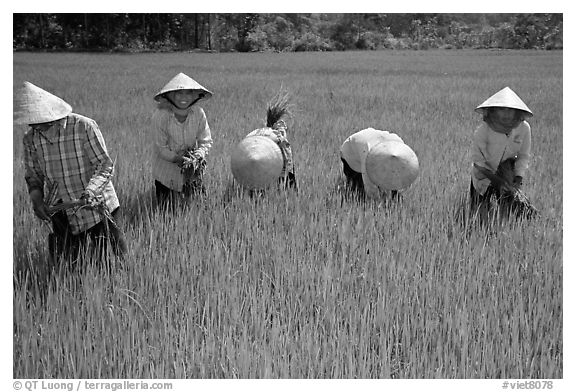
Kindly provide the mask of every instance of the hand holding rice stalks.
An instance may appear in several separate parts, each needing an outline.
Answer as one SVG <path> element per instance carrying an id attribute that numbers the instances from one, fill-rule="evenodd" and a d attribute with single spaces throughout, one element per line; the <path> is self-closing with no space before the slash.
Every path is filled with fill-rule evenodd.
<path id="1" fill-rule="evenodd" d="M 492 185 L 500 194 L 501 199 L 505 201 L 510 210 L 515 211 L 530 218 L 539 214 L 539 212 L 536 208 L 530 201 L 528 197 L 521 189 L 516 186 L 514 186 L 512 181 L 514 177 L 512 166 L 510 162 L 506 161 L 499 166 L 496 173 L 491 172 L 490 170 L 474 163 L 474 167 L 490 180 Z"/>
<path id="2" fill-rule="evenodd" d="M 203 174 L 206 167 L 206 160 L 195 150 L 191 149 L 186 151 L 183 156 L 184 162 L 181 167 L 181 171 L 184 176 L 185 183 L 189 183 L 197 179 L 201 179 Z"/>
<path id="3" fill-rule="evenodd" d="M 75 199 L 65 202 L 56 203 L 58 183 L 48 182 L 48 193 L 44 200 L 45 203 L 48 208 L 48 212 L 51 217 L 57 213 L 63 211 L 71 210 L 72 214 L 75 214 L 79 211 L 85 208 L 89 208 L 93 209 L 110 222 L 113 226 L 117 227 L 106 204 L 102 191 L 111 180 L 113 176 L 114 168 L 114 163 L 112 169 L 112 173 L 104 183 L 99 186 L 95 193 L 89 192 L 84 192 L 80 199 Z"/>
<path id="4" fill-rule="evenodd" d="M 51 183 L 53 182 L 48 181 L 47 188 L 48 188 L 48 192 L 44 199 L 44 203 L 48 209 L 48 213 L 50 217 L 61 211 L 64 211 L 70 209 L 74 209 L 84 204 L 83 200 L 73 200 L 68 202 L 64 202 L 56 203 L 57 199 L 58 191 L 58 182 Z"/>

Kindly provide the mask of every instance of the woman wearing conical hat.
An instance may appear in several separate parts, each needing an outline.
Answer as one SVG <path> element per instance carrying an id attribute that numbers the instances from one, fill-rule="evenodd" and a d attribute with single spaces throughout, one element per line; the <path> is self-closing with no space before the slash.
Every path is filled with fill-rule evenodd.
<path id="1" fill-rule="evenodd" d="M 287 126 L 283 118 L 289 115 L 289 94 L 279 92 L 268 105 L 267 111 L 266 126 L 255 130 L 247 134 L 245 138 L 236 146 L 231 156 L 231 167 L 233 176 L 239 184 L 252 191 L 262 190 L 275 183 L 284 188 L 291 188 L 297 191 L 297 184 L 293 159 L 292 149 L 287 136 Z"/>
<path id="2" fill-rule="evenodd" d="M 113 173 L 113 162 L 108 154 L 102 134 L 96 122 L 89 118 L 73 113 L 70 105 L 60 98 L 28 82 L 25 82 L 16 95 L 14 116 L 16 123 L 29 125 L 30 128 L 23 137 L 24 147 L 25 179 L 36 216 L 52 224 L 53 232 L 49 236 L 49 245 L 50 257 L 55 259 L 61 256 L 73 261 L 79 261 L 88 242 L 100 242 L 100 238 L 106 239 L 101 245 L 112 244 L 113 250 L 118 256 L 124 254 L 127 248 L 124 236 L 117 224 L 119 202 L 111 180 Z"/>
<path id="3" fill-rule="evenodd" d="M 183 73 L 179 73 L 166 84 L 154 97 L 158 107 L 152 118 L 152 127 L 156 136 L 155 145 L 156 150 L 153 169 L 157 200 L 162 204 L 179 200 L 188 200 L 192 195 L 205 192 L 202 181 L 208 155 L 212 146 L 212 137 L 205 113 L 199 102 L 210 98 L 213 94 L 193 79 Z"/>
<path id="4" fill-rule="evenodd" d="M 414 182 L 418 175 L 419 169 L 418 159 L 414 152 L 397 134 L 386 131 L 378 130 L 371 127 L 352 134 L 344 141 L 340 149 L 342 163 L 348 189 L 363 197 L 377 198 L 388 194 L 393 197 L 397 197 L 400 191 L 406 189 Z"/>
<path id="5" fill-rule="evenodd" d="M 500 202 L 510 202 L 510 192 L 506 192 L 504 188 L 511 190 L 519 190 L 528 168 L 531 155 L 531 128 L 526 119 L 533 116 L 532 112 L 514 91 L 507 86 L 493 95 L 475 109 L 476 112 L 482 114 L 482 123 L 474 132 L 471 155 L 473 163 L 472 168 L 472 177 L 470 189 L 470 199 L 473 212 L 481 206 L 488 206 L 490 199 L 494 196 Z"/>

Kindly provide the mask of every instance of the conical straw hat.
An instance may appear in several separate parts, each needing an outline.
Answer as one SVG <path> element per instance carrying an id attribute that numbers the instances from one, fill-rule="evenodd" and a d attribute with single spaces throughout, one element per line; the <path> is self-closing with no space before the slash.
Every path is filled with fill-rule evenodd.
<path id="1" fill-rule="evenodd" d="M 278 145 L 268 138 L 264 136 L 250 136 L 243 139 L 236 147 L 231 156 L 231 167 L 232 173 L 237 182 L 249 189 L 262 189 L 277 181 L 281 174 L 284 165 L 282 153 Z"/>
<path id="2" fill-rule="evenodd" d="M 209 99 L 213 94 L 193 79 L 183 73 L 179 73 L 166 84 L 154 97 L 155 101 L 159 101 L 162 95 L 166 93 L 171 91 L 184 90 L 192 90 L 199 95 L 204 93 L 203 99 Z"/>
<path id="3" fill-rule="evenodd" d="M 528 117 L 532 117 L 533 113 L 521 99 L 513 90 L 508 87 L 507 86 L 493 95 L 475 109 L 476 112 L 483 114 L 484 110 L 490 107 L 503 107 L 517 109 L 522 111 L 526 113 Z"/>
<path id="4" fill-rule="evenodd" d="M 16 95 L 14 105 L 14 121 L 18 124 L 39 124 L 54 121 L 65 117 L 72 112 L 72 107 L 62 99 L 40 88 L 29 82 L 25 81 L 23 85 Z"/>
<path id="5" fill-rule="evenodd" d="M 405 144 L 397 141 L 385 141 L 378 144 L 371 148 L 366 159 L 366 174 L 370 180 L 384 190 L 401 190 L 407 188 L 414 182 L 418 175 L 419 171 L 419 165 L 417 156 L 411 148 Z"/>

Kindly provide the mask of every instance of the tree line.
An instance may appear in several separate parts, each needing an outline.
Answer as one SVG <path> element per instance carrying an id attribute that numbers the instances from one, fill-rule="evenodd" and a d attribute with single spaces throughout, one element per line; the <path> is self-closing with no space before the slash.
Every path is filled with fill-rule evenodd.
<path id="1" fill-rule="evenodd" d="M 218 52 L 283 51 L 328 51 L 339 50 L 495 48 L 510 49 L 563 49 L 563 14 L 333 14 L 260 14 L 250 13 L 234 14 L 100 13 L 78 14 L 34 14 L 14 13 L 13 18 L 13 50 L 69 51 L 102 51 L 125 52 L 205 50 Z"/>

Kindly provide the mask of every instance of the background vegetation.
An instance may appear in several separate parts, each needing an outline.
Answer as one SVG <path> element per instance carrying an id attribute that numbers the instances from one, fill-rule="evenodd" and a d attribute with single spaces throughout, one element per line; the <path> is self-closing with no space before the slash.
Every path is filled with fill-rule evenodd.
<path id="1" fill-rule="evenodd" d="M 113 51 L 130 52 L 153 51 L 211 50 L 220 52 L 235 51 L 321 51 L 370 49 L 491 48 L 518 49 L 559 49 L 563 47 L 563 14 L 313 14 L 139 14 L 14 14 L 13 48 L 19 50 Z"/>
<path id="2" fill-rule="evenodd" d="M 202 53 L 114 55 L 14 53 L 14 86 L 26 79 L 69 101 L 77 112 L 97 119 L 117 168 L 115 183 L 123 209 L 122 222 L 131 247 L 123 268 L 110 273 L 90 268 L 74 274 L 46 269 L 45 259 L 47 229 L 33 215 L 24 184 L 21 140 L 25 127 L 14 126 L 14 213 L 13 373 L 15 378 L 210 378 L 214 377 L 369 378 L 563 378 L 562 235 L 562 51 L 460 51 L 378 51 L 311 53 Z M 543 215 L 532 221 L 506 222 L 487 231 L 461 220 L 470 179 L 469 149 L 473 130 L 481 122 L 473 108 L 505 85 L 515 90 L 533 111 L 533 158 L 525 188 Z M 151 159 L 153 95 L 177 72 L 185 72 L 216 93 L 204 106 L 215 139 L 207 174 L 208 195 L 175 215 L 154 209 Z M 418 153 L 422 173 L 399 204 L 342 200 L 337 188 L 342 178 L 338 147 L 348 135 L 369 126 L 396 132 Z M 229 152 L 244 135 L 264 124 L 266 104 L 281 87 L 289 91 L 296 110 L 288 125 L 301 192 L 270 193 L 256 200 L 230 190 Z"/>

